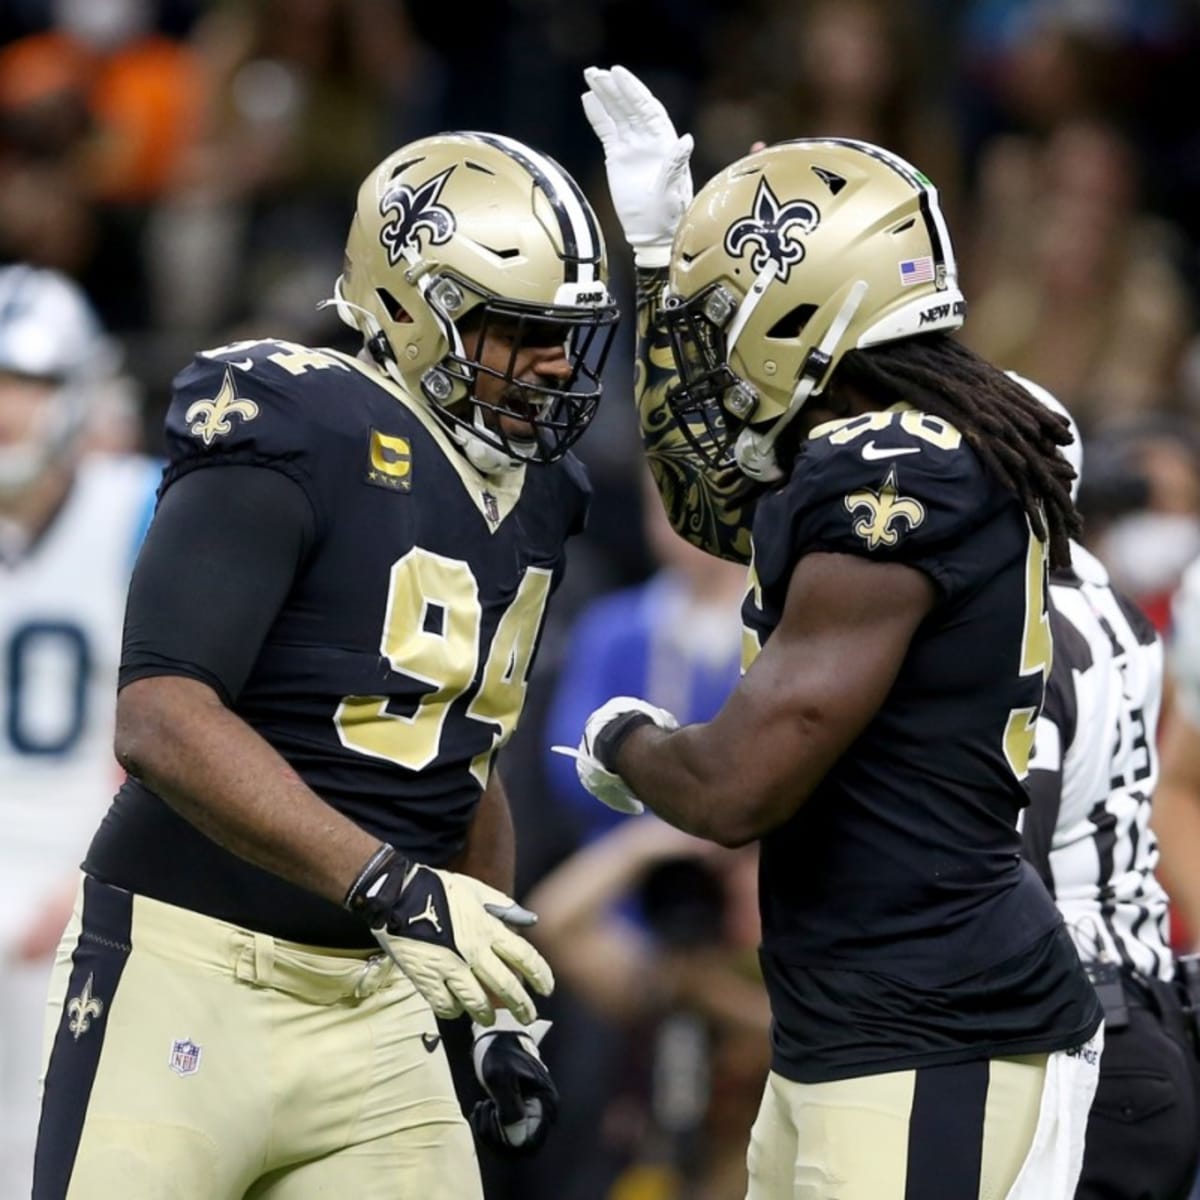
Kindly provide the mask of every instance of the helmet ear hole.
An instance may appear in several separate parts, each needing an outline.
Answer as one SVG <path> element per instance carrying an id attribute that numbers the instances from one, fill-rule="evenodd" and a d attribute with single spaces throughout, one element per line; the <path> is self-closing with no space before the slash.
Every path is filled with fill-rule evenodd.
<path id="1" fill-rule="evenodd" d="M 765 336 L 770 339 L 791 339 L 799 337 L 804 328 L 817 310 L 817 306 L 813 304 L 803 304 L 795 307 L 784 314 L 767 332 Z"/>
<path id="2" fill-rule="evenodd" d="M 393 322 L 402 323 L 411 323 L 413 318 L 386 288 L 378 287 L 376 291 L 377 296 Z"/>

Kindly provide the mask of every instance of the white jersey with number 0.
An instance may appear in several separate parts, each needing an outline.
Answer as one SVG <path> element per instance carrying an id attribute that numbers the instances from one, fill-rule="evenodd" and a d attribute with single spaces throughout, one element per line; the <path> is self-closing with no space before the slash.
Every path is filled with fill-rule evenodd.
<path id="1" fill-rule="evenodd" d="M 79 862 L 86 844 L 110 800 L 120 774 L 111 747 L 124 604 L 132 563 L 152 510 L 160 467 L 148 459 L 135 456 L 95 456 L 82 462 L 69 495 L 47 530 L 13 563 L 0 559 L 0 946 L 15 938 L 46 897 Z"/>

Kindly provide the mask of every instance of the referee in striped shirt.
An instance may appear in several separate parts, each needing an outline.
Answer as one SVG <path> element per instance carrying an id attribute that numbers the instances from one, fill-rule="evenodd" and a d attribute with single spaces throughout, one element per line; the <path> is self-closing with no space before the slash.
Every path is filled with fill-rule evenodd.
<path id="1" fill-rule="evenodd" d="M 1189 1195 L 1200 1157 L 1200 1070 L 1167 936 L 1168 896 L 1154 875 L 1159 850 L 1150 825 L 1151 802 L 1158 775 L 1156 736 L 1163 681 L 1163 648 L 1153 626 L 1135 604 L 1111 585 L 1104 566 L 1080 545 L 1072 543 L 1072 569 L 1054 572 L 1049 580 L 1054 654 L 1029 777 L 1031 804 L 1022 823 L 1024 851 L 1055 898 L 1106 1010 L 1105 1045 L 1098 1088 L 1091 1112 L 1077 1200 L 1182 1200 Z M 1077 490 L 1082 460 L 1078 431 L 1065 452 L 1075 468 Z M 1060 403 L 1037 385 L 1020 380 L 1037 397 L 1070 420 Z"/>

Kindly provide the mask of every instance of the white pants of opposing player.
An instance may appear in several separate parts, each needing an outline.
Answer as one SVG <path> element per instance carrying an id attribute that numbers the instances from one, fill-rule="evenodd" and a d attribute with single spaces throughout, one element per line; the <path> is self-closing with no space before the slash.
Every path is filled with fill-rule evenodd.
<path id="1" fill-rule="evenodd" d="M 31 963 L 5 961 L 0 978 L 0 1198 L 22 1198 L 30 1196 L 34 1148 L 38 1113 L 38 1079 L 51 959 Z"/>

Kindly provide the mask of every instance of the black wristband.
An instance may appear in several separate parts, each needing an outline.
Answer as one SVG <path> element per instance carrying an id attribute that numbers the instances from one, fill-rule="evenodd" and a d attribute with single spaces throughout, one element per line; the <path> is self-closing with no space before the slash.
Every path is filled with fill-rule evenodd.
<path id="1" fill-rule="evenodd" d="M 402 890 L 410 863 L 390 845 L 382 844 L 364 865 L 348 890 L 343 903 L 346 909 L 363 918 L 372 929 L 383 924 Z"/>
<path id="2" fill-rule="evenodd" d="M 619 774 L 616 764 L 616 758 L 621 747 L 629 736 L 638 728 L 646 724 L 657 725 L 651 716 L 641 711 L 631 711 L 606 724 L 593 743 L 593 752 L 595 757 L 605 769 L 615 774 Z"/>

